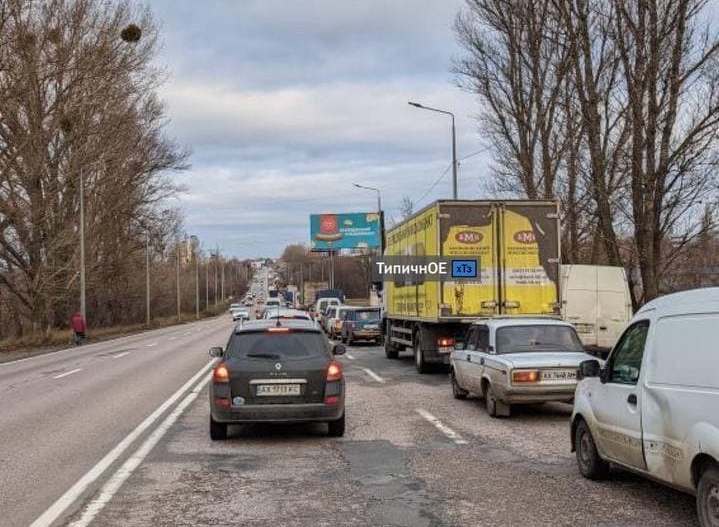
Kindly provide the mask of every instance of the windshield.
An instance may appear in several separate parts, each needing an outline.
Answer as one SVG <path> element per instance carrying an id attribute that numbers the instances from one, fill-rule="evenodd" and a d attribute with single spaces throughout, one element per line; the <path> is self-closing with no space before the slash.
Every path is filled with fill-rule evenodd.
<path id="1" fill-rule="evenodd" d="M 357 310 L 348 312 L 347 319 L 355 321 L 374 321 L 379 320 L 379 310 Z"/>
<path id="2" fill-rule="evenodd" d="M 227 354 L 228 358 L 267 358 L 275 360 L 290 358 L 301 358 L 321 356 L 329 353 L 327 341 L 321 333 L 315 332 L 293 331 L 288 333 L 281 333 L 259 332 L 243 333 L 233 336 L 228 346 Z"/>
<path id="3" fill-rule="evenodd" d="M 584 351 L 575 329 L 567 326 L 549 325 L 537 325 L 514 326 L 499 328 L 496 333 L 496 350 L 498 354 L 543 351 L 557 351 L 580 352 Z"/>

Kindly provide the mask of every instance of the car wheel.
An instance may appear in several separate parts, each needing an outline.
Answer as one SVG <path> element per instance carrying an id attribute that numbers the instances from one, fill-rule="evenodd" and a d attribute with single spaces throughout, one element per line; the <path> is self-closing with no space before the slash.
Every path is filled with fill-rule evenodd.
<path id="1" fill-rule="evenodd" d="M 331 437 L 343 437 L 345 430 L 345 413 L 343 413 L 342 417 L 334 421 L 328 422 L 328 435 Z"/>
<path id="2" fill-rule="evenodd" d="M 429 372 L 429 366 L 425 360 L 423 352 L 422 353 L 420 332 L 415 333 L 414 345 L 414 349 L 415 365 L 418 373 L 425 374 Z"/>
<path id="3" fill-rule="evenodd" d="M 390 339 L 387 335 L 384 339 L 384 346 L 385 354 L 388 359 L 397 359 L 399 355 L 399 352 L 395 346 L 391 343 Z"/>
<path id="4" fill-rule="evenodd" d="M 211 440 L 216 441 L 223 440 L 227 439 L 227 435 L 228 425 L 225 423 L 220 423 L 216 421 L 210 415 L 210 436 Z"/>
<path id="5" fill-rule="evenodd" d="M 697 509 L 700 525 L 703 527 L 719 527 L 719 466 L 712 465 L 702 473 L 697 489 Z"/>
<path id="6" fill-rule="evenodd" d="M 487 413 L 491 417 L 498 417 L 497 406 L 497 402 L 492 385 L 488 384 L 484 394 L 485 405 Z"/>
<path id="7" fill-rule="evenodd" d="M 580 473 L 586 478 L 594 480 L 598 480 L 606 478 L 609 473 L 609 463 L 603 460 L 600 456 L 590 430 L 586 422 L 582 419 L 578 424 L 575 433 L 575 443 L 576 457 Z"/>
<path id="8" fill-rule="evenodd" d="M 467 398 L 468 394 L 468 391 L 461 388 L 458 383 L 456 377 L 455 373 L 453 369 L 451 369 L 450 374 L 451 379 L 452 391 L 454 398 L 462 400 Z"/>

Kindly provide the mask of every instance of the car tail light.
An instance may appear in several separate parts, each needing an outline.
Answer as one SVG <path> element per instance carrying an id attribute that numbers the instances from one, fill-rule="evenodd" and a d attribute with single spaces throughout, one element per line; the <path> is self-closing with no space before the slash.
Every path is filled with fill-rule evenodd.
<path id="1" fill-rule="evenodd" d="M 286 333 L 290 332 L 290 328 L 288 327 L 283 327 L 279 326 L 281 327 L 271 327 L 266 330 L 267 331 L 273 333 Z"/>
<path id="2" fill-rule="evenodd" d="M 215 367 L 213 371 L 212 378 L 214 383 L 229 383 L 229 372 L 227 368 L 224 363 L 220 363 Z"/>
<path id="3" fill-rule="evenodd" d="M 216 397 L 214 401 L 215 401 L 215 405 L 222 408 L 230 408 L 231 404 L 230 403 L 230 399 L 226 398 L 222 398 Z"/>
<path id="4" fill-rule="evenodd" d="M 540 379 L 540 372 L 536 370 L 521 370 L 519 371 L 514 371 L 512 374 L 512 383 L 537 383 Z"/>
<path id="5" fill-rule="evenodd" d="M 324 404 L 329 405 L 333 405 L 338 404 L 339 400 L 339 396 L 335 395 L 330 395 L 332 396 L 326 396 L 324 400 Z"/>
<path id="6" fill-rule="evenodd" d="M 455 343 L 455 339 L 450 337 L 439 337 L 437 341 L 438 346 L 444 348 L 449 347 L 453 347 Z"/>
<path id="7" fill-rule="evenodd" d="M 327 372 L 326 380 L 329 382 L 338 381 L 342 379 L 343 375 L 343 371 L 341 363 L 336 361 L 332 361 L 328 367 Z"/>

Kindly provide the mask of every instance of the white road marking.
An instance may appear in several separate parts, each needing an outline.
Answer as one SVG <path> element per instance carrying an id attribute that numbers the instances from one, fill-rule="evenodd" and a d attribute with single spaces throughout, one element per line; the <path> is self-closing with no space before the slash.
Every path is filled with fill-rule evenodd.
<path id="1" fill-rule="evenodd" d="M 121 358 L 125 356 L 130 354 L 129 350 L 125 352 L 122 352 L 111 356 L 113 357 L 111 358 L 116 359 Z"/>
<path id="2" fill-rule="evenodd" d="M 154 343 L 147 344 L 146 347 L 153 347 L 157 345 L 157 342 L 152 342 Z"/>
<path id="3" fill-rule="evenodd" d="M 440 420 L 427 411 L 421 408 L 417 408 L 416 412 L 433 425 L 457 445 L 465 445 L 469 443 L 460 436 L 460 435 L 440 421 Z"/>
<path id="4" fill-rule="evenodd" d="M 59 379 L 73 374 L 82 371 L 82 368 L 76 368 L 78 369 L 71 370 L 55 376 L 54 375 L 53 379 Z"/>
<path id="5" fill-rule="evenodd" d="M 132 443 L 154 423 L 164 412 L 190 389 L 200 377 L 206 373 L 215 362 L 211 360 L 196 373 L 180 388 L 143 421 L 58 499 L 40 516 L 29 527 L 45 527 L 54 523 L 87 489 L 93 483 L 130 447 Z"/>
<path id="6" fill-rule="evenodd" d="M 370 369 L 368 368 L 359 368 L 361 369 L 368 375 L 376 381 L 380 383 L 384 383 L 386 381 L 385 380 Z"/>
<path id="7" fill-rule="evenodd" d="M 355 357 L 352 355 L 348 353 L 346 353 L 345 356 L 350 360 L 355 360 Z"/>
<path id="8" fill-rule="evenodd" d="M 192 403 L 199 393 L 210 380 L 210 376 L 207 376 L 186 396 L 141 445 L 110 478 L 103 486 L 98 496 L 85 507 L 80 518 L 71 524 L 71 527 L 85 527 L 90 524 L 97 515 L 113 497 L 123 484 L 132 474 L 172 426 L 188 406 Z"/>

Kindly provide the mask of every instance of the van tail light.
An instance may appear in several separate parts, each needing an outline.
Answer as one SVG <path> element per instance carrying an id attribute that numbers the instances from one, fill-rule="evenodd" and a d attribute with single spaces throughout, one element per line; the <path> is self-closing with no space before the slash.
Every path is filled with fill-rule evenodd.
<path id="1" fill-rule="evenodd" d="M 521 384 L 534 383 L 539 382 L 540 378 L 540 372 L 536 370 L 521 370 L 517 371 L 513 371 L 512 376 L 512 382 Z"/>
<path id="2" fill-rule="evenodd" d="M 212 377 L 213 383 L 229 383 L 229 372 L 227 368 L 224 363 L 219 363 L 213 370 Z"/>
<path id="3" fill-rule="evenodd" d="M 439 347 L 453 347 L 455 343 L 455 339 L 450 337 L 441 337 L 437 339 L 437 343 Z"/>
<path id="4" fill-rule="evenodd" d="M 343 371 L 341 363 L 336 361 L 332 361 L 328 367 L 327 371 L 326 382 L 333 382 L 342 380 L 343 376 Z"/>

